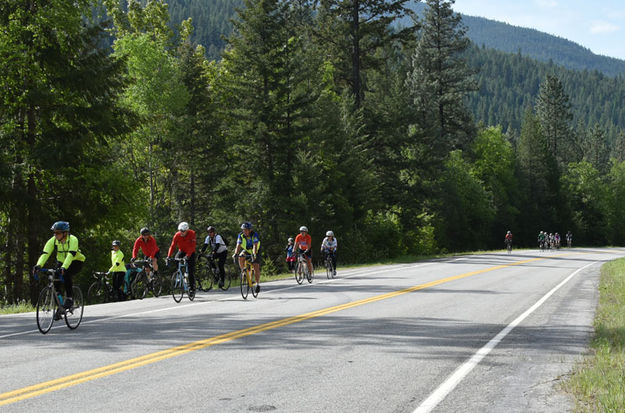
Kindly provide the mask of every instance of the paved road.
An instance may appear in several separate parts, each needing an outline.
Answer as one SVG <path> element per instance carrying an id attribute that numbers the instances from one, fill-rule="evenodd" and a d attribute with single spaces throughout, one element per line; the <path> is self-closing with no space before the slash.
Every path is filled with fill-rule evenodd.
<path id="1" fill-rule="evenodd" d="M 586 350 L 591 335 L 600 265 L 625 254 L 625 249 L 578 249 L 553 252 L 520 251 L 514 254 L 482 254 L 421 263 L 371 267 L 340 271 L 336 280 L 328 281 L 317 277 L 312 285 L 297 286 L 293 279 L 265 284 L 258 299 L 243 301 L 237 291 L 201 293 L 194 302 L 174 303 L 171 297 L 85 307 L 84 323 L 74 332 L 58 322 L 46 337 L 37 332 L 33 313 L 0 317 L 0 409 L 4 412 L 61 411 L 109 412 L 114 411 L 291 412 L 490 412 L 567 411 L 573 404 L 558 387 L 559 381 Z"/>

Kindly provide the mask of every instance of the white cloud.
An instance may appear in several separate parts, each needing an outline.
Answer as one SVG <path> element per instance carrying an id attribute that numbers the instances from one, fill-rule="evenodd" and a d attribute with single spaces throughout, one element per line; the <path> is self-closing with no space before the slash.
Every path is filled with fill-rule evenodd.
<path id="1" fill-rule="evenodd" d="M 614 24 L 608 22 L 600 21 L 593 21 L 590 27 L 590 32 L 594 34 L 612 33 L 620 30 L 620 27 Z"/>

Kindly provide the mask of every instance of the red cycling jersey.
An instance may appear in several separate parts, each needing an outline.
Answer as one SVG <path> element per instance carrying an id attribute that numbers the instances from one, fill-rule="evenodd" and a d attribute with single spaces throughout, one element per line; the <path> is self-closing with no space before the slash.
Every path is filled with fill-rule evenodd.
<path id="1" fill-rule="evenodd" d="M 196 248 L 196 235 L 195 231 L 188 229 L 186 236 L 182 236 L 180 231 L 175 234 L 172 240 L 172 242 L 168 251 L 168 258 L 172 255 L 175 247 L 178 246 L 179 250 L 183 252 L 188 256 L 190 256 L 195 252 Z"/>
<path id="2" fill-rule="evenodd" d="M 137 258 L 137 254 L 140 248 L 145 257 L 154 258 L 159 249 L 154 238 L 150 235 L 148 238 L 147 242 L 143 240 L 143 238 L 141 235 L 135 242 L 133 248 L 132 254 L 132 258 Z"/>

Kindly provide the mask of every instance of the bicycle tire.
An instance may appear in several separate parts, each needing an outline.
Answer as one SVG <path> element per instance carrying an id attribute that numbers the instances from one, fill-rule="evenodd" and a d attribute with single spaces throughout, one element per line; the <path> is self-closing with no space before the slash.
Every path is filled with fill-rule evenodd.
<path id="1" fill-rule="evenodd" d="M 80 324 L 82 320 L 84 310 L 84 306 L 82 292 L 78 286 L 73 286 L 72 290 L 73 294 L 73 304 L 71 308 L 66 310 L 64 314 L 65 324 L 72 330 L 77 328 Z"/>
<path id="2" fill-rule="evenodd" d="M 147 277 L 145 271 L 141 271 L 135 278 L 131 285 L 131 295 L 135 298 L 142 300 L 147 295 L 148 287 L 148 282 Z"/>
<path id="3" fill-rule="evenodd" d="M 240 273 L 240 286 L 241 294 L 244 300 L 246 300 L 249 293 L 249 287 L 247 279 L 246 270 L 242 269 Z"/>
<path id="4" fill-rule="evenodd" d="M 297 283 L 301 285 L 303 281 L 302 266 L 300 262 L 299 261 L 296 265 L 295 274 L 295 279 Z"/>
<path id="5" fill-rule="evenodd" d="M 108 298 L 104 287 L 100 281 L 94 281 L 90 286 L 87 293 L 88 303 L 91 304 L 106 302 Z"/>
<path id="6" fill-rule="evenodd" d="M 158 297 L 161 293 L 162 289 L 162 282 L 160 276 L 156 275 L 153 275 L 153 277 L 149 285 L 150 289 L 151 290 L 154 297 Z"/>
<path id="7" fill-rule="evenodd" d="M 333 278 L 333 268 L 331 260 L 328 258 L 327 258 L 325 263 L 326 269 L 326 273 L 327 279 L 329 279 Z"/>
<path id="8" fill-rule="evenodd" d="M 252 269 L 250 272 L 250 279 L 252 280 L 252 284 L 250 288 L 251 288 L 252 294 L 254 298 L 257 298 L 258 294 L 256 287 L 257 287 L 258 283 L 256 283 L 255 278 L 255 271 Z"/>
<path id="9" fill-rule="evenodd" d="M 221 290 L 226 291 L 230 288 L 233 276 L 228 272 L 226 270 L 226 272 L 224 276 L 224 282 L 223 286 L 220 287 Z"/>
<path id="10" fill-rule="evenodd" d="M 178 303 L 181 302 L 182 298 L 184 294 L 183 277 L 180 272 L 176 271 L 172 276 L 171 281 L 172 294 L 174 301 Z"/>
<path id="11" fill-rule="evenodd" d="M 54 297 L 53 296 L 53 291 L 51 287 L 44 287 L 41 291 L 37 301 L 36 316 L 37 325 L 39 330 L 42 334 L 46 334 L 51 328 L 53 324 L 55 315 L 58 309 L 58 306 Z"/>
<path id="12" fill-rule="evenodd" d="M 214 281 L 214 273 L 207 262 L 202 271 L 198 272 L 199 277 L 196 277 L 196 288 L 201 291 L 207 292 L 212 290 Z"/>

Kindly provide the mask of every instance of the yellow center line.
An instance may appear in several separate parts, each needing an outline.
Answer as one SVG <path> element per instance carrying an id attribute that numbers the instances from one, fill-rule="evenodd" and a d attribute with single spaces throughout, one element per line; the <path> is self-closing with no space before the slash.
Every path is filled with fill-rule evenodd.
<path id="1" fill-rule="evenodd" d="M 265 331 L 289 325 L 359 306 L 391 298 L 468 277 L 509 267 L 569 254 L 561 254 L 548 257 L 534 258 L 503 265 L 496 266 L 444 278 L 404 289 L 319 310 L 270 322 L 231 332 L 134 358 L 52 380 L 29 386 L 16 390 L 0 394 L 0 406 L 5 405 L 41 395 L 89 381 L 115 374 L 208 347 Z"/>

